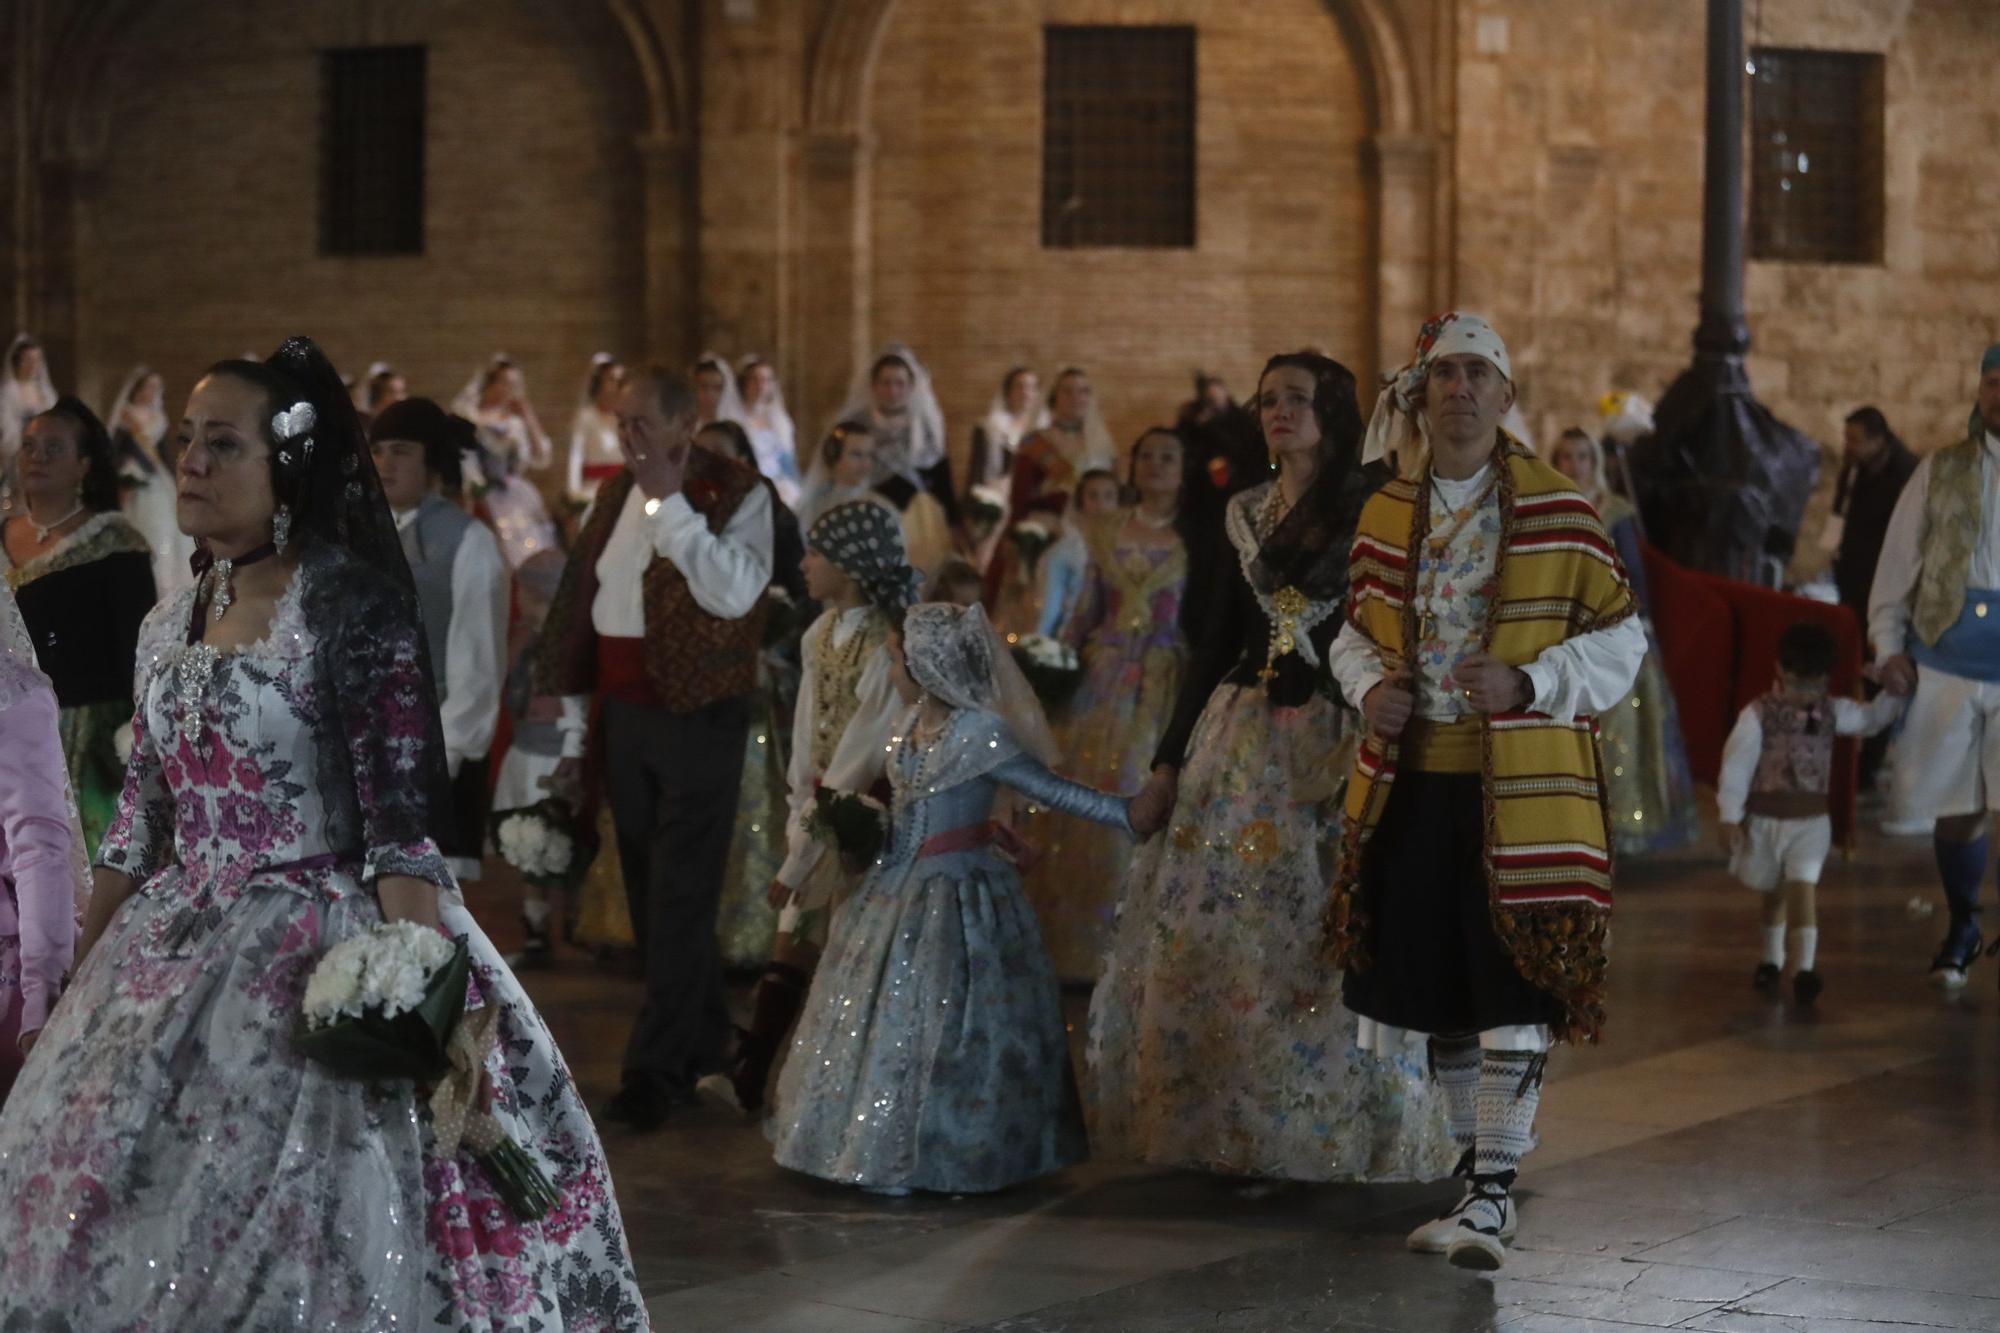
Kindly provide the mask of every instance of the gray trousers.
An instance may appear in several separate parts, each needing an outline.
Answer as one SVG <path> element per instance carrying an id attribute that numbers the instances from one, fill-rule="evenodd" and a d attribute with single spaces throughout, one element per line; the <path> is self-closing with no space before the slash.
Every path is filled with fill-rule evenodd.
<path id="1" fill-rule="evenodd" d="M 644 971 L 645 997 L 622 1063 L 626 1082 L 649 1082 L 668 1093 L 687 1091 L 698 1076 L 721 1067 L 728 1046 L 729 1026 L 716 933 L 718 911 L 737 808 L 750 716 L 749 700 L 739 696 L 683 715 L 608 698 L 601 716 L 606 783 L 633 928 Z"/>

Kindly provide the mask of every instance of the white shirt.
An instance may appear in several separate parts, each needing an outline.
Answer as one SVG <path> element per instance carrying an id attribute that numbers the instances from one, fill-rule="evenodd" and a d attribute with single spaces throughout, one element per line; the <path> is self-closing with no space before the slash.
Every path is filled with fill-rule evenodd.
<path id="1" fill-rule="evenodd" d="M 1734 824 L 1742 822 L 1747 801 L 1761 756 L 1763 737 L 1758 709 L 1753 705 L 1742 709 L 1725 744 L 1717 784 L 1718 815 L 1723 823 Z M 1849 698 L 1831 698 L 1837 736 L 1871 736 L 1889 727 L 1900 713 L 1904 700 L 1884 692 L 1868 705 Z"/>
<path id="2" fill-rule="evenodd" d="M 825 774 L 814 769 L 811 755 L 820 706 L 815 684 L 818 641 L 829 617 L 834 617 L 832 639 L 836 650 L 850 644 L 864 629 L 873 610 L 866 606 L 839 612 L 825 611 L 807 631 L 800 646 L 803 678 L 795 711 L 788 798 L 787 856 L 776 878 L 789 888 L 797 889 L 819 859 L 820 847 L 804 829 L 821 784 L 864 794 L 884 769 L 887 748 L 897 721 L 906 709 L 890 681 L 890 662 L 885 644 L 864 662 L 855 687 L 858 705 L 833 749 Z"/>
<path id="3" fill-rule="evenodd" d="M 470 523 L 456 550 L 451 571 L 452 613 L 446 636 L 445 662 L 441 666 L 443 682 L 440 716 L 448 768 L 454 779 L 465 762 L 487 756 L 495 733 L 504 681 L 505 632 L 507 624 L 510 574 L 493 533 L 482 523 Z M 413 509 L 394 515 L 399 532 L 415 520 L 418 510 Z"/>
<path id="4" fill-rule="evenodd" d="M 653 505 L 636 484 L 630 490 L 596 565 L 598 587 L 591 611 L 594 630 L 602 637 L 640 638 L 645 634 L 643 574 L 655 556 L 670 560 L 687 580 L 696 605 L 718 618 L 736 620 L 753 610 L 771 581 L 773 561 L 773 519 L 769 489 L 759 484 L 745 496 L 720 534 L 710 532 L 707 520 L 678 492 Z M 588 702 L 585 696 L 565 696 L 560 726 L 564 732 L 563 757 L 582 755 Z"/>
<path id="5" fill-rule="evenodd" d="M 1908 651 L 1912 605 L 1923 557 L 1920 545 L 1934 456 L 1921 458 L 1899 498 L 1888 526 L 1870 592 L 1868 630 L 1877 662 Z M 1969 587 L 2000 588 L 2000 437 L 1987 430 L 1981 460 L 1982 532 L 1973 552 L 1968 578 Z"/>
<path id="6" fill-rule="evenodd" d="M 595 496 L 598 481 L 584 477 L 584 467 L 594 465 L 624 465 L 616 419 L 589 403 L 578 409 L 573 422 L 567 468 L 567 489 L 572 498 L 587 501 Z"/>

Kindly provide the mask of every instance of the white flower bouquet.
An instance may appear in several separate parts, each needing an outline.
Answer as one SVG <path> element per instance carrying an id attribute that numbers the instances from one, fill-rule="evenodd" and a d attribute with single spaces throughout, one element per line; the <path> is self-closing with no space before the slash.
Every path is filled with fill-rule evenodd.
<path id="1" fill-rule="evenodd" d="M 548 797 L 534 805 L 496 812 L 491 816 L 494 841 L 501 858 L 528 881 L 546 889 L 572 889 L 589 864 L 589 854 L 577 832 L 578 823 L 569 802 Z"/>
<path id="2" fill-rule="evenodd" d="M 1066 705 L 1081 683 L 1083 668 L 1076 649 L 1059 639 L 1039 634 L 1028 634 L 1017 637 L 1012 648 L 1014 658 L 1045 708 L 1056 711 Z"/>
<path id="3" fill-rule="evenodd" d="M 469 957 L 466 944 L 411 921 L 382 922 L 368 932 L 339 942 L 322 957 L 307 980 L 297 1044 L 302 1054 L 341 1077 L 369 1081 L 407 1080 L 435 1085 L 429 1102 L 438 1152 L 449 1157 L 462 1142 L 471 1149 L 515 1214 L 530 1221 L 542 1217 L 559 1199 L 547 1176 L 480 1103 L 486 1057 L 493 1047 L 498 1010 L 490 1006 L 466 1012 Z"/>
<path id="4" fill-rule="evenodd" d="M 1008 534 L 1016 549 L 1026 570 L 1031 574 L 1036 570 L 1040 558 L 1055 541 L 1057 535 L 1045 522 L 1036 518 L 1027 518 L 1010 528 Z"/>

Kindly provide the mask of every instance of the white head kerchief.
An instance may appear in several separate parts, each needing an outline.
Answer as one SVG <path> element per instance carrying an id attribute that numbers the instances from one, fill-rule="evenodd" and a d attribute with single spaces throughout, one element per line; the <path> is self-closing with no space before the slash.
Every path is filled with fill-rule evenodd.
<path id="1" fill-rule="evenodd" d="M 944 418 L 928 370 L 908 345 L 894 341 L 857 369 L 839 413 L 830 425 L 849 418 L 874 425 L 878 447 L 876 478 L 878 483 L 898 475 L 920 485 L 919 473 L 935 466 L 946 454 Z M 873 385 L 875 366 L 888 356 L 901 360 L 909 369 L 913 383 L 906 408 L 910 428 L 907 455 L 901 454 L 883 429 L 885 422 L 875 408 Z"/>
<path id="2" fill-rule="evenodd" d="M 1366 434 L 1363 452 L 1363 463 L 1392 457 L 1407 475 L 1428 449 L 1422 397 L 1429 370 L 1439 356 L 1473 354 L 1488 360 L 1511 384 L 1513 377 L 1506 346 L 1485 318 L 1453 310 L 1426 322 L 1416 343 L 1412 361 L 1386 377 Z"/>

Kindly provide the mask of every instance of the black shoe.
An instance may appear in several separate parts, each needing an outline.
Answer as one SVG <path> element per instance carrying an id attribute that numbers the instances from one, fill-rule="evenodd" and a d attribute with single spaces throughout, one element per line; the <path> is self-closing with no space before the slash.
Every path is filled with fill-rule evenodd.
<path id="1" fill-rule="evenodd" d="M 1967 971 L 1980 956 L 1984 940 L 1974 919 L 1953 920 L 1930 966 L 1930 972 L 1935 983 L 1947 990 L 1957 990 L 1965 984 Z"/>
<path id="2" fill-rule="evenodd" d="M 621 1123 L 639 1133 L 652 1132 L 664 1124 L 668 1114 L 668 1100 L 658 1089 L 647 1083 L 627 1082 L 618 1093 L 604 1103 L 599 1112 L 600 1118 L 613 1123 Z"/>
<path id="3" fill-rule="evenodd" d="M 1780 985 L 1781 975 L 1779 966 L 1768 961 L 1758 964 L 1753 974 L 1753 985 L 1760 989 L 1772 989 Z"/>
<path id="4" fill-rule="evenodd" d="M 1793 991 L 1796 1002 L 1802 1006 L 1812 1006 L 1825 988 L 1823 980 L 1815 970 L 1802 970 L 1795 973 L 1793 980 Z"/>

